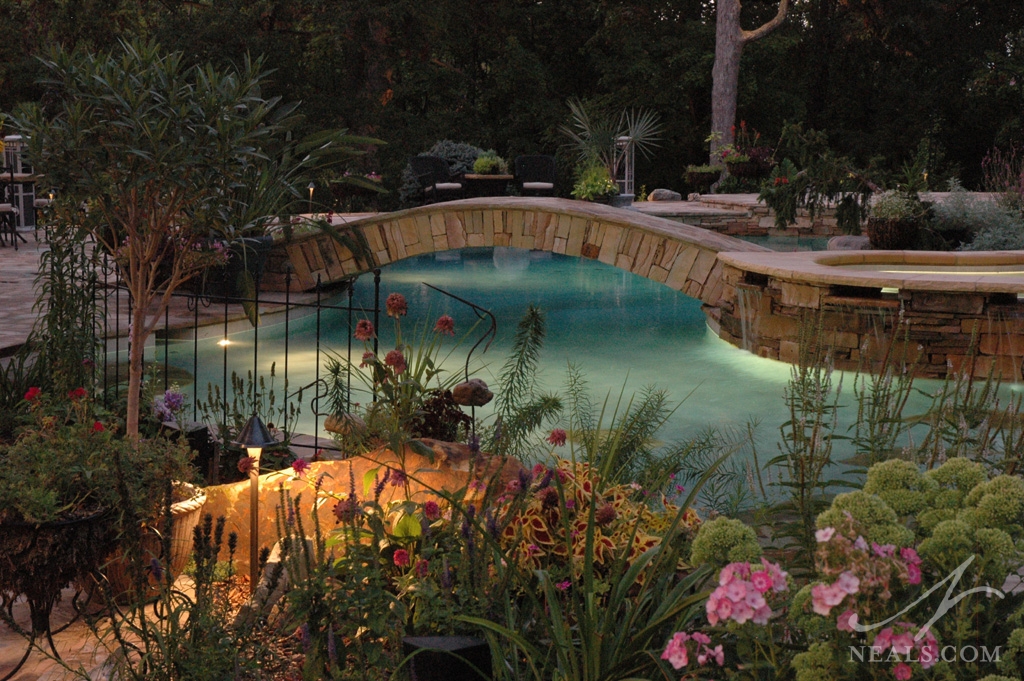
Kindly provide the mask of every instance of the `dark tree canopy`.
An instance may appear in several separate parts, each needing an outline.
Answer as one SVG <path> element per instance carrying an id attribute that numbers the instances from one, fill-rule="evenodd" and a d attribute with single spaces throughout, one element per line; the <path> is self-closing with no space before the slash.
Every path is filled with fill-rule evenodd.
<path id="1" fill-rule="evenodd" d="M 615 111 L 628 106 L 655 110 L 666 124 L 663 146 L 650 162 L 639 163 L 637 180 L 649 186 L 679 187 L 684 166 L 707 158 L 705 139 L 711 129 L 711 78 L 715 47 L 716 3 L 709 0 L 567 0 L 555 3 L 529 0 L 381 0 L 227 0 L 188 2 L 177 0 L 0 0 L 0 21 L 8 30 L 0 51 L 0 110 L 10 111 L 18 101 L 41 99 L 46 92 L 34 82 L 42 70 L 33 59 L 55 43 L 103 49 L 125 36 L 151 37 L 195 63 L 242 64 L 246 55 L 263 56 L 274 71 L 264 85 L 266 95 L 302 101 L 308 129 L 341 128 L 386 139 L 390 144 L 363 158 L 361 170 L 379 170 L 393 189 L 407 158 L 441 139 L 460 140 L 507 155 L 560 149 L 557 128 L 568 120 L 567 98 Z M 737 116 L 772 142 L 787 121 L 826 131 L 837 152 L 865 163 L 878 156 L 894 172 L 925 148 L 934 180 L 956 173 L 968 187 L 980 186 L 980 161 L 990 147 L 1024 141 L 1024 4 L 1016 0 L 795 0 L 781 26 L 743 49 L 737 96 Z M 775 17 L 780 0 L 745 0 L 740 23 L 750 31 Z"/>

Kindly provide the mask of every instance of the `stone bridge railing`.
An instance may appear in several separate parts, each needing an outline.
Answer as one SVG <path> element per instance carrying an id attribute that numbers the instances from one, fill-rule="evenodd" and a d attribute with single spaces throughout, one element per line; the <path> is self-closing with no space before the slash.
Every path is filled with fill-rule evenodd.
<path id="1" fill-rule="evenodd" d="M 470 247 L 512 247 L 548 251 L 566 255 L 594 259 L 661 283 L 715 308 L 723 290 L 722 268 L 716 255 L 722 251 L 764 252 L 768 249 L 689 225 L 598 204 L 551 198 L 509 198 L 472 199 L 440 203 L 393 213 L 378 214 L 335 226 L 338 231 L 334 236 L 320 232 L 297 236 L 283 245 L 300 289 L 313 289 L 318 279 L 325 284 L 412 256 Z"/>

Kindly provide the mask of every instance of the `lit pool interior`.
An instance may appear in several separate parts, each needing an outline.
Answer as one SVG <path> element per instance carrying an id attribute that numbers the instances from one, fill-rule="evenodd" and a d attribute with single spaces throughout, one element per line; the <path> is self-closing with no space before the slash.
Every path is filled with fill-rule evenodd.
<path id="1" fill-rule="evenodd" d="M 542 390 L 559 391 L 564 384 L 567 365 L 572 362 L 583 370 L 595 403 L 600 404 L 608 394 L 612 405 L 624 388 L 627 396 L 648 386 L 666 389 L 674 401 L 682 403 L 658 436 L 667 443 L 695 436 L 710 426 L 735 434 L 745 433 L 749 422 L 757 422 L 758 451 L 769 457 L 778 453 L 779 425 L 790 418 L 783 396 L 792 368 L 787 364 L 757 357 L 724 342 L 708 329 L 699 302 L 664 286 L 597 261 L 535 251 L 499 248 L 463 250 L 415 257 L 384 267 L 381 276 L 381 305 L 388 294 L 398 292 L 408 299 L 409 315 L 403 319 L 403 334 L 407 341 L 414 326 L 432 325 L 442 313 L 454 317 L 458 339 L 473 325 L 476 316 L 468 307 L 423 285 L 429 283 L 493 312 L 499 331 L 486 354 L 474 353 L 470 373 L 495 387 L 521 315 L 529 303 L 541 307 L 547 321 L 547 336 L 541 356 L 539 376 Z M 290 320 L 288 366 L 290 391 L 314 382 L 317 352 L 315 316 Z M 272 362 L 277 364 L 279 399 L 283 381 L 285 325 L 266 322 L 259 330 L 259 372 L 268 376 Z M 221 384 L 225 351 L 213 338 L 199 342 L 199 395 L 204 397 L 208 382 Z M 345 352 L 349 336 L 346 315 L 335 313 L 321 317 L 321 367 L 324 351 Z M 232 334 L 227 350 L 228 370 L 244 374 L 253 367 L 251 330 Z M 445 342 L 446 370 L 462 373 L 468 351 L 483 328 L 452 351 L 453 341 Z M 359 278 L 354 290 L 354 305 L 370 308 L 373 302 L 372 274 Z M 190 372 L 192 365 L 192 342 L 171 347 L 170 362 Z M 315 425 L 307 392 L 295 432 L 313 434 Z M 394 346 L 393 324 L 381 311 L 381 355 Z M 843 434 L 856 417 L 854 407 L 840 408 L 838 433 Z M 841 402 L 848 405 L 853 401 L 852 376 L 845 375 Z M 910 415 L 926 408 L 926 398 L 917 396 L 905 412 Z M 917 381 L 920 388 L 933 391 L 938 381 Z M 352 400 L 367 403 L 370 396 L 356 392 Z M 361 357 L 362 344 L 353 343 L 353 358 Z M 331 302 L 344 304 L 344 295 Z M 477 416 L 488 416 L 486 407 Z"/>

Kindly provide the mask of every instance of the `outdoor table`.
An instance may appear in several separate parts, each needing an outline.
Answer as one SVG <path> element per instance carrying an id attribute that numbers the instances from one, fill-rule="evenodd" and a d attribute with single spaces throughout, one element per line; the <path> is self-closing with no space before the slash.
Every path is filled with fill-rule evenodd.
<path id="1" fill-rule="evenodd" d="M 505 196 L 507 193 L 507 187 L 514 177 L 513 175 L 498 175 L 466 174 L 464 178 L 466 182 L 466 187 L 467 195 L 471 197 L 500 196 Z"/>

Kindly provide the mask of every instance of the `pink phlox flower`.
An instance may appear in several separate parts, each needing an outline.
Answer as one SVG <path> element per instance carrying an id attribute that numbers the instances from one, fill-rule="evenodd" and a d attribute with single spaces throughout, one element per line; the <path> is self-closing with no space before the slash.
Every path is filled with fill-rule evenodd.
<path id="1" fill-rule="evenodd" d="M 881 557 L 893 557 L 895 554 L 895 545 L 890 544 L 882 545 L 872 542 L 872 549 L 876 556 Z"/>
<path id="2" fill-rule="evenodd" d="M 866 541 L 862 536 L 858 536 L 854 543 L 854 547 L 858 549 L 863 551 L 867 551 L 868 547 Z"/>
<path id="3" fill-rule="evenodd" d="M 680 669 L 688 665 L 688 652 L 686 646 L 686 642 L 689 638 L 685 632 L 676 632 L 666 646 L 660 658 L 666 660 L 672 665 L 674 669 Z"/>
<path id="4" fill-rule="evenodd" d="M 831 527 L 826 527 L 815 532 L 815 538 L 818 543 L 824 543 L 829 541 L 835 533 L 835 528 Z"/>
<path id="5" fill-rule="evenodd" d="M 772 613 L 771 608 L 766 604 L 765 604 L 755 610 L 754 615 L 751 621 L 762 626 L 767 625 Z"/>
<path id="6" fill-rule="evenodd" d="M 904 662 L 901 662 L 893 668 L 893 676 L 899 681 L 908 681 L 912 676 L 912 668 Z"/>
<path id="7" fill-rule="evenodd" d="M 908 547 L 900 549 L 900 556 L 907 564 L 920 564 L 922 561 L 914 548 Z"/>
<path id="8" fill-rule="evenodd" d="M 738 623 L 743 624 L 752 618 L 754 614 L 754 610 L 744 601 L 741 601 L 733 605 L 732 619 Z"/>
<path id="9" fill-rule="evenodd" d="M 770 575 L 764 571 L 757 571 L 752 573 L 751 580 L 754 587 L 758 592 L 763 594 L 771 589 L 773 581 Z"/>
<path id="10" fill-rule="evenodd" d="M 710 637 L 702 632 L 698 631 L 690 635 L 691 639 L 701 644 L 708 645 L 711 641 Z"/>
<path id="11" fill-rule="evenodd" d="M 872 644 L 872 648 L 876 654 L 880 654 L 889 648 L 892 643 L 892 628 L 887 627 L 877 634 Z"/>
<path id="12" fill-rule="evenodd" d="M 921 571 L 918 563 L 908 563 L 907 566 L 908 577 L 907 582 L 912 585 L 920 584 L 921 580 Z"/>
<path id="13" fill-rule="evenodd" d="M 773 591 L 777 592 L 788 591 L 788 586 L 786 579 L 788 575 L 787 571 L 782 570 L 780 565 L 775 563 L 770 562 L 762 557 L 761 562 L 766 571 L 772 578 L 772 587 Z"/>
<path id="14" fill-rule="evenodd" d="M 928 669 L 935 665 L 939 658 L 939 648 L 936 641 L 929 631 L 928 635 L 932 638 L 923 642 L 918 641 L 919 649 L 919 653 L 918 658 L 923 669 Z"/>
<path id="15" fill-rule="evenodd" d="M 749 589 L 746 594 L 744 601 L 745 603 L 756 611 L 766 605 L 766 601 L 762 594 L 753 589 Z"/>
<path id="16" fill-rule="evenodd" d="M 851 610 L 846 610 L 837 618 L 837 629 L 841 631 L 852 632 L 854 631 L 853 625 L 857 623 L 858 619 L 858 615 Z"/>
<path id="17" fill-rule="evenodd" d="M 738 602 L 744 599 L 747 593 L 747 586 L 745 582 L 741 580 L 734 580 L 725 586 L 725 596 L 734 602 Z"/>
<path id="18" fill-rule="evenodd" d="M 905 632 L 892 637 L 891 642 L 891 646 L 894 651 L 901 656 L 905 656 L 909 654 L 911 650 L 915 647 L 913 637 L 909 632 Z"/>
<path id="19" fill-rule="evenodd" d="M 711 651 L 714 659 L 716 663 L 720 667 L 724 665 L 724 653 L 723 648 L 721 644 L 719 644 Z"/>
<path id="20" fill-rule="evenodd" d="M 847 596 L 846 592 L 834 585 L 817 584 L 812 589 L 812 606 L 815 613 L 825 616 L 829 614 L 832 608 L 838 605 Z"/>
<path id="21" fill-rule="evenodd" d="M 855 594 L 859 591 L 860 580 L 852 572 L 844 571 L 839 577 L 835 585 L 837 587 L 847 594 Z"/>

